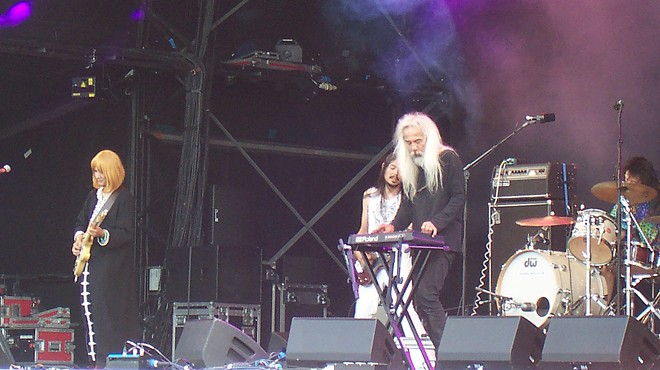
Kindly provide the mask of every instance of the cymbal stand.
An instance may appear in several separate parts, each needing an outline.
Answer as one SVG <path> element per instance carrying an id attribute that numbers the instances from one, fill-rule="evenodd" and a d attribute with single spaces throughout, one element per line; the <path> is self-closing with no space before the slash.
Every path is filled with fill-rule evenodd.
<path id="1" fill-rule="evenodd" d="M 654 298 L 653 302 L 649 301 L 638 289 L 632 286 L 631 262 L 630 258 L 632 254 L 632 226 L 634 225 L 643 241 L 652 251 L 652 246 L 642 231 L 636 217 L 632 214 L 628 200 L 622 195 L 619 200 L 622 207 L 621 213 L 625 220 L 626 224 L 626 248 L 625 269 L 625 276 L 626 292 L 625 296 L 626 300 L 626 315 L 632 317 L 634 313 L 633 293 L 643 302 L 646 307 L 635 319 L 639 320 L 653 312 L 660 320 L 660 311 L 655 307 L 658 297 Z"/>
<path id="2" fill-rule="evenodd" d="M 583 298 L 585 306 L 585 316 L 592 316 L 591 307 L 592 300 L 602 308 L 607 311 L 608 307 L 599 295 L 592 292 L 592 271 L 593 271 L 591 262 L 592 258 L 592 253 L 591 255 L 592 248 L 591 244 L 592 236 L 591 226 L 595 224 L 596 217 L 590 214 L 585 221 L 586 228 L 585 259 L 585 294 Z M 576 310 L 580 303 L 579 301 L 573 306 L 571 306 L 571 311 Z M 604 230 L 600 230 L 601 234 Z"/>
<path id="3" fill-rule="evenodd" d="M 590 214 L 585 221 L 586 225 L 586 238 L 585 273 L 585 316 L 591 316 L 591 297 L 592 299 L 591 290 L 591 227 L 595 218 Z"/>

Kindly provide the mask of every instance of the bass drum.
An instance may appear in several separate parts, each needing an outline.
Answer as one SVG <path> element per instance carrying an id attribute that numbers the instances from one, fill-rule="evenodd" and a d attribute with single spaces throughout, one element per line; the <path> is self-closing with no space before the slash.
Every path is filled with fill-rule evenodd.
<path id="1" fill-rule="evenodd" d="M 563 252 L 536 250 L 521 250 L 512 256 L 504 265 L 497 282 L 496 293 L 512 300 L 500 299 L 500 309 L 503 316 L 523 316 L 538 327 L 544 326 L 551 317 L 567 315 L 585 315 L 585 281 L 586 267 L 579 261 Z M 600 274 L 597 268 L 592 268 L 591 285 L 591 293 L 601 297 L 602 303 L 606 305 L 607 288 L 605 280 Z M 607 311 L 596 302 L 592 300 L 590 310 L 592 315 L 602 315 Z"/>

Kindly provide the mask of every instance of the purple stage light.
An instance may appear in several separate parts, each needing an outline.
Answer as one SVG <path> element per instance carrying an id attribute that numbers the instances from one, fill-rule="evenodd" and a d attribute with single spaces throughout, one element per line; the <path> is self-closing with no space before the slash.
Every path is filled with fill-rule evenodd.
<path id="1" fill-rule="evenodd" d="M 0 27 L 8 28 L 17 26 L 22 23 L 30 17 L 31 13 L 31 4 L 27 1 L 22 1 L 15 4 L 8 9 L 6 13 L 0 15 Z"/>
<path id="2" fill-rule="evenodd" d="M 133 12 L 131 13 L 130 17 L 133 21 L 137 22 L 144 19 L 146 13 L 144 4 L 143 6 L 142 4 L 140 7 Z"/>

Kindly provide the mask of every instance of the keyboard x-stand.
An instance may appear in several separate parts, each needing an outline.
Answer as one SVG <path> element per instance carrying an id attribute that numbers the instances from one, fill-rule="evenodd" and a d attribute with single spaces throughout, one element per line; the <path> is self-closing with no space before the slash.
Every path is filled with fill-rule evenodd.
<path id="1" fill-rule="evenodd" d="M 354 234 L 349 236 L 348 243 L 357 251 L 376 251 L 385 262 L 385 253 L 396 251 L 395 256 L 398 260 L 385 265 L 389 280 L 387 291 L 383 291 L 378 283 L 372 266 L 367 264 L 368 272 L 381 299 L 381 304 L 385 310 L 390 325 L 402 351 L 405 359 L 410 369 L 415 370 L 414 364 L 403 340 L 404 336 L 401 325 L 404 319 L 408 320 L 413 336 L 428 369 L 433 369 L 433 365 L 430 360 L 421 339 L 408 312 L 408 308 L 412 301 L 416 287 L 412 282 L 412 273 L 416 273 L 415 282 L 421 277 L 428 261 L 431 251 L 436 250 L 452 251 L 445 244 L 442 237 L 431 238 L 429 235 L 412 231 L 403 231 L 399 232 L 374 234 Z M 402 282 L 400 274 L 402 252 L 404 244 L 414 250 L 427 251 L 422 254 L 418 254 L 413 260 L 410 275 Z M 397 298 L 393 303 L 390 298 L 393 292 Z M 397 283 L 404 283 L 400 291 Z M 395 274 L 393 266 L 398 266 Z"/>

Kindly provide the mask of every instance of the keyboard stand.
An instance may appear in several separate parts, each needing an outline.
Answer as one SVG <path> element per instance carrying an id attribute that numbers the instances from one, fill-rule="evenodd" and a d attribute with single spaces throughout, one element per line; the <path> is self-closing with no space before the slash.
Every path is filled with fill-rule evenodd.
<path id="1" fill-rule="evenodd" d="M 388 323 L 403 353 L 406 362 L 410 369 L 416 370 L 409 351 L 403 340 L 404 336 L 402 325 L 404 319 L 408 321 L 415 341 L 423 358 L 427 370 L 432 370 L 433 366 L 424 346 L 420 336 L 411 319 L 408 310 L 414 296 L 416 285 L 412 284 L 412 274 L 415 274 L 415 281 L 419 281 L 425 269 L 432 250 L 439 250 L 448 251 L 449 247 L 408 245 L 407 247 L 418 252 L 413 258 L 410 275 L 403 281 L 401 275 L 401 265 L 400 261 L 405 243 L 401 239 L 394 243 L 356 245 L 352 247 L 357 251 L 376 251 L 384 262 L 386 254 L 393 253 L 394 257 L 389 262 L 384 264 L 388 277 L 388 285 L 384 291 L 377 282 L 375 272 L 371 264 L 367 264 L 368 273 L 372 280 L 380 298 L 380 303 L 387 315 Z M 403 283 L 400 291 L 397 283 Z M 396 300 L 391 299 L 395 296 Z M 414 243 L 414 240 L 409 242 Z"/>

